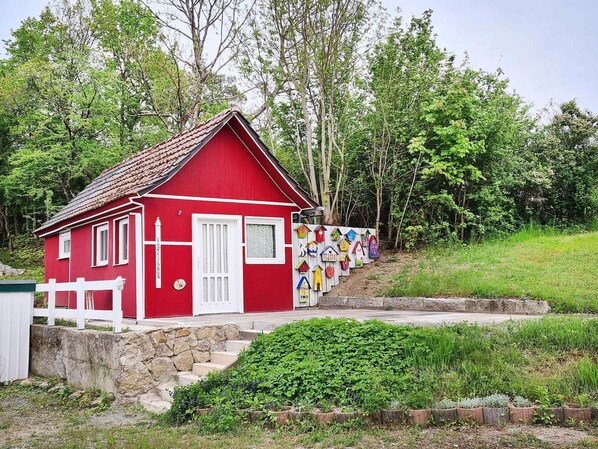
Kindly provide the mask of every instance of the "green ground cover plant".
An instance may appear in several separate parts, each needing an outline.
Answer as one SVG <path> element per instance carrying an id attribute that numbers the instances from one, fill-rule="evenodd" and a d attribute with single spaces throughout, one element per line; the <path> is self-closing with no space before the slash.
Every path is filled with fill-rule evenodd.
<path id="1" fill-rule="evenodd" d="M 528 298 L 548 301 L 554 312 L 598 313 L 598 232 L 575 233 L 550 229 L 528 228 L 509 237 L 489 240 L 476 245 L 432 247 L 422 251 L 417 261 L 408 265 L 392 279 L 391 287 L 387 291 L 387 296 L 444 296 L 451 295 L 487 298 L 498 297 Z"/>
<path id="2" fill-rule="evenodd" d="M 378 321 L 357 322 L 349 319 L 314 319 L 282 326 L 270 334 L 260 336 L 240 358 L 237 367 L 223 373 L 211 374 L 205 381 L 175 390 L 173 405 L 167 416 L 169 420 L 180 423 L 194 418 L 198 409 L 210 407 L 219 413 L 228 411 L 227 419 L 236 410 L 245 408 L 268 409 L 289 405 L 299 405 L 306 409 L 330 405 L 360 409 L 369 414 L 393 404 L 411 408 L 429 407 L 441 399 L 455 400 L 498 394 L 523 397 L 536 401 L 558 398 L 571 400 L 582 393 L 598 400 L 593 374 L 598 362 L 598 318 L 568 317 L 562 316 L 483 327 L 464 324 L 438 327 L 422 328 L 389 324 Z"/>

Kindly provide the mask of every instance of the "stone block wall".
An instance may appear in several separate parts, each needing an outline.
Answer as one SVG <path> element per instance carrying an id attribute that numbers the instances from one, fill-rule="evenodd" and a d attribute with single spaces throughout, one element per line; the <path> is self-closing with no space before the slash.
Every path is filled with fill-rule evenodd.
<path id="1" fill-rule="evenodd" d="M 239 328 L 233 324 L 225 324 L 199 327 L 173 327 L 142 331 L 127 332 L 120 334 L 91 330 L 77 330 L 72 328 L 31 325 L 30 373 L 45 377 L 58 377 L 79 388 L 97 388 L 114 393 L 120 402 L 133 403 L 137 401 L 138 396 L 150 390 L 159 384 L 169 380 L 179 371 L 191 371 L 194 362 L 205 362 L 210 360 L 212 351 L 223 350 L 226 340 L 239 338 Z"/>

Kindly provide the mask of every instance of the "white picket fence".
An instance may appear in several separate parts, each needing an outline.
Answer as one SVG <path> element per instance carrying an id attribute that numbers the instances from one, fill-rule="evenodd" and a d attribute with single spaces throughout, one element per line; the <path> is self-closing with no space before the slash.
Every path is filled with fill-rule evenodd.
<path id="1" fill-rule="evenodd" d="M 85 281 L 85 278 L 77 278 L 75 282 L 57 283 L 55 279 L 49 279 L 49 282 L 45 284 L 39 284 L 35 287 L 37 292 L 43 292 L 47 293 L 47 308 L 33 308 L 33 317 L 48 317 L 48 326 L 54 326 L 56 318 L 71 319 L 76 319 L 78 329 L 85 329 L 85 320 L 94 319 L 112 321 L 112 325 L 114 333 L 120 333 L 122 329 L 122 320 L 123 316 L 122 307 L 122 291 L 124 287 L 125 279 L 119 277 L 113 280 L 95 281 Z M 85 306 L 86 292 L 105 291 L 112 290 L 112 310 L 95 310 Z M 56 308 L 56 292 L 76 292 L 76 309 Z"/>

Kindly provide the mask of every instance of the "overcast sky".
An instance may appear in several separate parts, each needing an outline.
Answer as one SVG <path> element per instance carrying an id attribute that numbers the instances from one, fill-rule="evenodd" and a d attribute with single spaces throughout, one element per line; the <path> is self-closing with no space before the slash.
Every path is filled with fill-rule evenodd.
<path id="1" fill-rule="evenodd" d="M 468 52 L 472 66 L 493 72 L 499 65 L 511 81 L 510 87 L 538 108 L 544 107 L 552 98 L 556 103 L 576 98 L 581 106 L 598 113 L 598 25 L 598 0 L 405 0 L 399 1 L 383 0 L 384 5 L 392 12 L 400 5 L 405 20 L 428 9 L 434 10 L 433 23 L 441 46 L 458 55 Z M 0 40 L 10 38 L 10 30 L 17 28 L 23 19 L 40 13 L 47 0 L 0 0 Z"/>

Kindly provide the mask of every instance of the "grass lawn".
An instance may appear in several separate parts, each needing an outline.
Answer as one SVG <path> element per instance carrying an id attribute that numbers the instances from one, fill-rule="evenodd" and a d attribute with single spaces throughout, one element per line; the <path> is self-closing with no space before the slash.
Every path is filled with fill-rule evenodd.
<path id="1" fill-rule="evenodd" d="M 391 278 L 391 285 L 386 294 L 390 296 L 439 296 L 457 295 L 487 298 L 494 297 L 506 297 L 540 299 L 548 301 L 554 312 L 575 312 L 598 313 L 598 232 L 574 234 L 560 234 L 554 231 L 525 230 L 507 238 L 490 241 L 465 247 L 433 248 L 423 251 L 417 261 L 407 265 L 401 272 Z"/>
<path id="2" fill-rule="evenodd" d="M 18 386 L 0 386 L 0 449 L 16 448 L 65 449 L 85 448 L 108 449 L 116 448 L 131 449 L 195 448 L 210 449 L 265 448 L 289 449 L 300 448 L 424 448 L 437 449 L 450 447 L 467 448 L 598 448 L 596 431 L 567 428 L 511 427 L 496 429 L 481 427 L 434 428 L 423 430 L 416 428 L 383 429 L 379 428 L 356 428 L 352 426 L 335 426 L 325 429 L 319 429 L 304 425 L 273 430 L 255 426 L 241 425 L 228 434 L 207 434 L 195 424 L 172 426 L 163 424 L 159 418 L 134 407 L 113 406 L 103 410 L 78 407 L 58 396 L 38 388 Z"/>

